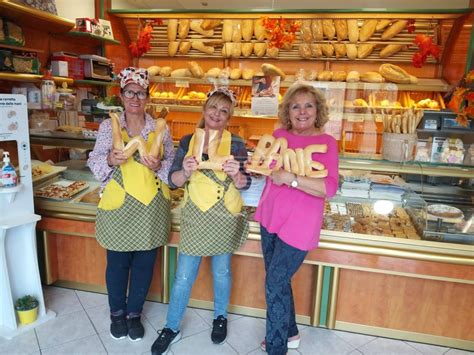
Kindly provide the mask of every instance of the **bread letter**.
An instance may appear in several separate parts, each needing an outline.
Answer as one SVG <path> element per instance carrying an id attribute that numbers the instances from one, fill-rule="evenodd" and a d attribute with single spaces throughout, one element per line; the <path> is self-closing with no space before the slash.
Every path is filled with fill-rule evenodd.
<path id="1" fill-rule="evenodd" d="M 349 41 L 352 43 L 357 43 L 357 42 L 359 39 L 359 32 L 358 21 L 355 19 L 349 19 L 348 21 L 347 19 L 348 35 Z"/>
<path id="2" fill-rule="evenodd" d="M 149 154 L 150 155 L 156 158 L 159 158 L 161 154 L 161 149 L 164 136 L 166 129 L 166 122 L 164 119 L 160 118 L 156 120 L 155 131 L 155 137 L 152 143 L 152 145 Z"/>
<path id="3" fill-rule="evenodd" d="M 337 36 L 337 40 L 340 41 L 346 40 L 348 37 L 348 29 L 347 20 L 345 19 L 338 19 L 334 20 L 334 22 L 335 27 Z"/>
<path id="4" fill-rule="evenodd" d="M 141 157 L 146 156 L 147 154 L 146 143 L 142 137 L 140 136 L 135 136 L 127 143 L 123 150 L 123 154 L 127 157 L 127 160 L 129 158 L 138 150 Z"/>
<path id="5" fill-rule="evenodd" d="M 399 20 L 394 23 L 389 27 L 382 33 L 381 38 L 383 40 L 388 40 L 392 38 L 402 31 L 406 26 L 408 22 L 407 20 Z"/>
<path id="6" fill-rule="evenodd" d="M 321 19 L 313 19 L 311 25 L 313 39 L 316 41 L 321 41 L 324 39 L 324 35 L 322 21 Z"/>
<path id="7" fill-rule="evenodd" d="M 176 19 L 169 19 L 168 21 L 167 34 L 169 43 L 170 42 L 176 41 L 177 32 L 178 24 L 178 20 Z"/>
<path id="8" fill-rule="evenodd" d="M 364 21 L 364 23 L 360 30 L 359 35 L 359 40 L 363 42 L 366 41 L 374 34 L 378 20 L 373 19 L 369 19 Z"/>
<path id="9" fill-rule="evenodd" d="M 254 29 L 254 21 L 251 19 L 244 19 L 246 20 L 242 20 L 242 39 L 247 42 L 251 40 L 253 35 Z"/>
<path id="10" fill-rule="evenodd" d="M 113 112 L 109 112 L 109 115 L 111 119 L 112 130 L 112 134 L 113 148 L 115 149 L 122 150 L 124 149 L 124 145 L 122 136 L 121 132 L 120 121 L 118 113 Z"/>

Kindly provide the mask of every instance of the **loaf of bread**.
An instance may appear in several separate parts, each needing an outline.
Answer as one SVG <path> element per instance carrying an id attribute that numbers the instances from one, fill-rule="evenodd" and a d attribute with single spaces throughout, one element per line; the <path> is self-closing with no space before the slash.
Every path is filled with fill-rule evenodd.
<path id="1" fill-rule="evenodd" d="M 388 81 L 396 83 L 405 84 L 414 84 L 418 81 L 416 77 L 407 73 L 406 71 L 398 66 L 391 64 L 387 63 L 380 65 L 379 70 L 380 74 Z"/>
<path id="2" fill-rule="evenodd" d="M 285 81 L 286 75 L 283 70 L 282 70 L 278 67 L 269 63 L 264 63 L 263 65 L 262 63 L 261 69 L 264 74 L 270 76 L 280 76 L 280 77 L 283 82 L 284 79 Z"/>
<path id="3" fill-rule="evenodd" d="M 390 44 L 386 46 L 380 51 L 379 56 L 381 58 L 386 58 L 404 49 L 405 45 L 401 44 Z"/>
<path id="4" fill-rule="evenodd" d="M 316 41 L 321 41 L 324 39 L 324 35 L 322 21 L 321 19 L 313 19 L 311 25 L 311 30 L 313 38 Z"/>
<path id="5" fill-rule="evenodd" d="M 232 41 L 233 25 L 233 20 L 228 19 L 226 19 L 224 20 L 223 21 L 222 36 L 222 40 L 225 42 L 230 42 Z"/>
<path id="6" fill-rule="evenodd" d="M 378 32 L 383 30 L 393 21 L 389 19 L 382 19 L 378 21 L 376 27 L 376 32 Z"/>
<path id="7" fill-rule="evenodd" d="M 160 72 L 160 69 L 162 69 L 158 66 L 151 66 L 147 68 L 148 74 L 151 76 L 158 76 Z"/>
<path id="8" fill-rule="evenodd" d="M 368 57 L 372 52 L 375 46 L 374 44 L 360 44 L 358 48 L 358 52 L 357 56 L 359 59 L 363 59 Z"/>
<path id="9" fill-rule="evenodd" d="M 360 80 L 360 75 L 358 71 L 351 71 L 347 74 L 346 81 L 347 82 L 359 82 Z"/>
<path id="10" fill-rule="evenodd" d="M 359 32 L 358 21 L 355 19 L 348 19 L 347 22 L 348 34 L 348 38 L 351 43 L 357 43 L 359 39 Z"/>
<path id="11" fill-rule="evenodd" d="M 231 52 L 231 58 L 240 58 L 241 52 L 241 43 L 233 43 L 232 49 Z"/>
<path id="12" fill-rule="evenodd" d="M 209 37 L 213 36 L 214 32 L 214 30 L 210 29 L 211 30 L 206 30 L 202 29 L 202 24 L 203 20 L 192 20 L 190 23 L 190 29 L 200 34 L 205 37 Z"/>
<path id="13" fill-rule="evenodd" d="M 324 44 L 321 44 L 322 53 L 323 53 L 325 57 L 332 57 L 334 53 L 334 48 L 332 44 L 326 43 L 322 43 Z"/>
<path id="14" fill-rule="evenodd" d="M 378 20 L 372 19 L 367 19 L 362 26 L 359 33 L 359 40 L 363 42 L 366 41 L 374 34 Z"/>
<path id="15" fill-rule="evenodd" d="M 184 55 L 188 53 L 191 47 L 191 42 L 190 42 L 184 41 L 186 42 L 180 42 L 178 51 L 179 51 L 180 54 Z"/>
<path id="16" fill-rule="evenodd" d="M 263 25 L 263 20 L 261 19 L 257 19 L 254 24 L 254 34 L 257 41 L 262 41 L 266 39 L 267 33 L 264 26 Z"/>
<path id="17" fill-rule="evenodd" d="M 219 78 L 223 79 L 221 78 L 228 79 L 230 77 L 231 69 L 230 67 L 225 67 L 227 68 L 222 69 L 220 73 Z"/>
<path id="18" fill-rule="evenodd" d="M 189 62 L 188 63 L 188 68 L 190 71 L 193 77 L 200 78 L 201 78 L 205 75 L 204 71 L 200 65 L 195 61 L 191 61 Z"/>
<path id="19" fill-rule="evenodd" d="M 168 55 L 171 56 L 175 56 L 178 50 L 179 46 L 179 42 L 175 41 L 171 42 L 169 42 L 168 47 Z"/>
<path id="20" fill-rule="evenodd" d="M 303 42 L 311 42 L 313 38 L 311 26 L 312 20 L 308 19 L 306 19 L 301 21 L 301 25 L 300 30 L 301 38 Z"/>
<path id="21" fill-rule="evenodd" d="M 223 44 L 222 51 L 222 56 L 225 58 L 230 58 L 232 53 L 233 47 L 234 44 L 231 42 L 227 42 Z"/>
<path id="22" fill-rule="evenodd" d="M 384 82 L 384 80 L 381 74 L 377 72 L 374 72 L 370 71 L 372 72 L 367 72 L 361 75 L 360 76 L 360 80 L 364 82 L 379 83 Z"/>
<path id="23" fill-rule="evenodd" d="M 262 57 L 265 55 L 266 51 L 266 47 L 267 47 L 266 43 L 255 43 L 254 46 L 254 52 L 257 57 Z"/>
<path id="24" fill-rule="evenodd" d="M 347 20 L 345 19 L 338 19 L 334 20 L 334 22 L 335 27 L 337 36 L 337 40 L 340 41 L 346 40 L 348 37 L 348 29 Z"/>
<path id="25" fill-rule="evenodd" d="M 348 58 L 352 60 L 357 58 L 358 50 L 356 44 L 348 43 L 350 44 L 346 44 L 346 54 Z"/>
<path id="26" fill-rule="evenodd" d="M 337 58 L 341 58 L 346 56 L 346 45 L 342 43 L 334 43 L 333 46 L 335 51 L 336 57 Z"/>
<path id="27" fill-rule="evenodd" d="M 192 77 L 192 75 L 189 69 L 185 68 L 180 68 L 182 69 L 176 69 L 171 72 L 170 76 L 173 77 Z"/>
<path id="28" fill-rule="evenodd" d="M 367 107 L 369 106 L 367 102 L 363 99 L 362 98 L 358 98 L 354 100 L 353 100 L 352 104 L 355 106 L 360 107 Z"/>
<path id="29" fill-rule="evenodd" d="M 251 19 L 245 19 L 241 21 L 242 28 L 242 32 L 241 30 L 242 35 L 242 39 L 247 42 L 251 40 L 253 35 L 254 29 L 254 21 Z"/>
<path id="30" fill-rule="evenodd" d="M 188 19 L 180 19 L 178 23 L 178 37 L 181 39 L 185 39 L 187 36 L 189 32 L 190 26 L 190 20 Z"/>
<path id="31" fill-rule="evenodd" d="M 331 81 L 333 76 L 333 72 L 331 71 L 323 71 L 318 74 L 318 80 L 321 81 Z"/>
<path id="32" fill-rule="evenodd" d="M 191 46 L 194 49 L 207 54 L 213 54 L 215 50 L 215 48 L 211 46 L 207 46 L 201 41 L 193 41 Z"/>
<path id="33" fill-rule="evenodd" d="M 235 80 L 236 80 L 240 79 L 242 74 L 242 70 L 239 68 L 235 68 L 231 70 L 230 75 L 230 79 Z"/>
<path id="34" fill-rule="evenodd" d="M 242 70 L 242 79 L 247 80 L 251 80 L 254 75 L 254 71 L 253 69 L 247 68 Z"/>
<path id="35" fill-rule="evenodd" d="M 209 77 L 218 78 L 220 76 L 221 70 L 220 68 L 215 67 L 210 69 L 206 72 L 205 77 Z"/>
<path id="36" fill-rule="evenodd" d="M 172 71 L 172 68 L 169 66 L 164 66 L 166 67 L 161 67 L 160 72 L 160 76 L 167 77 L 169 77 Z"/>
<path id="37" fill-rule="evenodd" d="M 246 43 L 242 43 L 241 52 L 242 56 L 247 57 L 249 57 L 252 53 L 254 45 L 252 42 L 244 42 Z"/>
<path id="38" fill-rule="evenodd" d="M 232 33 L 232 42 L 241 42 L 242 38 L 242 25 L 241 20 L 233 20 L 232 23 L 233 28 Z"/>
<path id="39" fill-rule="evenodd" d="M 204 19 L 201 24 L 201 28 L 204 30 L 210 30 L 215 28 L 221 25 L 221 20 L 217 19 Z"/>
<path id="40" fill-rule="evenodd" d="M 321 58 L 323 54 L 322 53 L 321 44 L 311 44 L 310 46 L 311 52 L 311 56 L 317 58 Z"/>
<path id="41" fill-rule="evenodd" d="M 267 46 L 266 52 L 266 56 L 271 57 L 269 58 L 274 58 L 278 57 L 279 53 L 279 49 L 276 47 L 271 47 Z"/>
<path id="42" fill-rule="evenodd" d="M 303 43 L 299 45 L 299 49 L 298 50 L 300 57 L 307 59 L 311 57 L 311 48 L 309 44 L 307 43 Z"/>
<path id="43" fill-rule="evenodd" d="M 345 81 L 346 81 L 347 76 L 347 72 L 345 71 L 335 71 L 333 72 L 332 81 L 340 82 Z"/>
<path id="44" fill-rule="evenodd" d="M 335 36 L 336 32 L 336 31 L 333 20 L 331 19 L 323 19 L 322 22 L 323 32 L 325 37 L 329 40 L 333 40 Z"/>
<path id="45" fill-rule="evenodd" d="M 392 38 L 402 31 L 406 26 L 408 22 L 407 20 L 399 20 L 395 22 L 382 33 L 381 38 L 383 40 L 388 40 Z"/>
<path id="46" fill-rule="evenodd" d="M 178 20 L 176 19 L 169 19 L 168 22 L 167 31 L 168 41 L 171 42 L 175 41 L 177 36 Z"/>

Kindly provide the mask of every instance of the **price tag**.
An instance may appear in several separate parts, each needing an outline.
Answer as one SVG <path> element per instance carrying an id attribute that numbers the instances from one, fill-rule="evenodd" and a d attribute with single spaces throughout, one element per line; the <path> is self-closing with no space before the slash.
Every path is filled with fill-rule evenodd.
<path id="1" fill-rule="evenodd" d="M 187 80 L 176 80 L 175 83 L 175 87 L 180 88 L 189 88 L 189 81 Z"/>

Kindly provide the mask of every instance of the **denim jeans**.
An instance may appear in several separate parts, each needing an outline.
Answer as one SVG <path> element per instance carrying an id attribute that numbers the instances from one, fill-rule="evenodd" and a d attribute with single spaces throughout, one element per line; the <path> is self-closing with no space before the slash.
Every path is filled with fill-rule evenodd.
<path id="1" fill-rule="evenodd" d="M 192 287 L 197 276 L 202 257 L 200 256 L 195 256 L 179 253 L 178 260 L 178 264 L 169 304 L 166 327 L 171 329 L 175 332 L 179 330 L 181 322 L 189 300 Z M 214 293 L 214 319 L 221 315 L 227 318 L 227 307 L 229 302 L 231 285 L 231 254 L 222 254 L 212 256 L 212 266 Z"/>
<path id="2" fill-rule="evenodd" d="M 267 307 L 266 322 L 266 351 L 272 355 L 283 355 L 287 353 L 287 339 L 298 334 L 298 329 L 296 324 L 294 304 L 291 283 L 291 279 L 303 262 L 308 252 L 293 247 L 285 243 L 274 233 L 270 233 L 261 225 L 261 241 L 266 273 L 265 286 L 265 291 Z"/>
<path id="3" fill-rule="evenodd" d="M 127 314 L 140 314 L 152 280 L 154 266 L 157 255 L 157 248 L 151 250 L 143 251 L 120 252 L 107 250 L 106 282 L 107 286 L 109 304 L 111 313 L 116 313 L 121 310 Z M 127 298 L 127 286 L 128 288 L 128 301 Z"/>

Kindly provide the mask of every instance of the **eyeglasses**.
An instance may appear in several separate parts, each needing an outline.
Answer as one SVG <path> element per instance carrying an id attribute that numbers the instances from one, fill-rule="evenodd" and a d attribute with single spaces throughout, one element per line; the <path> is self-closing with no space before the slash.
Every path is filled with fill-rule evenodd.
<path id="1" fill-rule="evenodd" d="M 147 93 L 142 91 L 135 92 L 131 90 L 124 90 L 123 93 L 124 97 L 128 99 L 132 99 L 136 96 L 138 99 L 142 100 L 147 98 Z"/>

